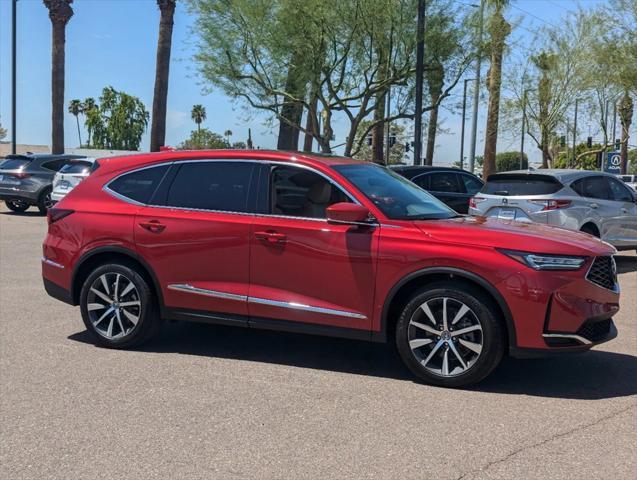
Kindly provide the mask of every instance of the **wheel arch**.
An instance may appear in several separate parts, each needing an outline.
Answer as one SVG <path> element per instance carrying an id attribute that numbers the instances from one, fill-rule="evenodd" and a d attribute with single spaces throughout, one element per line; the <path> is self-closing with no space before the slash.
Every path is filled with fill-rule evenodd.
<path id="1" fill-rule="evenodd" d="M 479 289 L 493 301 L 493 305 L 501 314 L 507 334 L 508 345 L 509 349 L 517 345 L 515 327 L 510 309 L 500 292 L 492 284 L 482 277 L 474 273 L 454 267 L 429 267 L 408 274 L 393 286 L 384 302 L 381 317 L 380 341 L 390 341 L 399 315 L 398 311 L 415 290 L 430 282 L 456 280 Z"/>
<path id="2" fill-rule="evenodd" d="M 102 246 L 94 249 L 84 254 L 77 263 L 72 273 L 71 288 L 71 297 L 75 305 L 79 305 L 79 298 L 83 283 L 93 269 L 110 261 L 116 261 L 135 266 L 143 276 L 145 276 L 158 299 L 160 307 L 163 313 L 164 305 L 162 293 L 160 285 L 154 272 L 147 262 L 134 251 L 122 247 L 114 246 Z"/>
<path id="3" fill-rule="evenodd" d="M 584 232 L 588 227 L 592 230 L 597 232 L 597 233 L 596 237 L 601 238 L 601 230 L 599 226 L 594 221 L 589 219 L 590 220 L 585 221 L 580 228 L 580 231 Z"/>

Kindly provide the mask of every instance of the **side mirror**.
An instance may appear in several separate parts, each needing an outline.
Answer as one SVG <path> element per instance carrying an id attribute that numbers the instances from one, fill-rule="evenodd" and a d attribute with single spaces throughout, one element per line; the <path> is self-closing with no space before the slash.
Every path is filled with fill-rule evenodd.
<path id="1" fill-rule="evenodd" d="M 327 208 L 327 219 L 328 223 L 341 224 L 350 224 L 354 225 L 361 224 L 370 224 L 370 213 L 368 209 L 360 205 L 346 202 L 341 202 L 332 205 Z"/>

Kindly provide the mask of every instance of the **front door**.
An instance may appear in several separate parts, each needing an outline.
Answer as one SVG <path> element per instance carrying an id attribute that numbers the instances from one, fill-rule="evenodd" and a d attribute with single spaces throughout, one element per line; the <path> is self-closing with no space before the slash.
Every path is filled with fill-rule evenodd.
<path id="1" fill-rule="evenodd" d="M 247 315 L 247 301 L 249 277 L 249 244 L 252 216 L 248 205 L 252 174 L 256 167 L 254 163 L 243 161 L 204 161 L 176 162 L 171 172 L 155 195 L 157 205 L 140 208 L 135 224 L 135 238 L 139 254 L 152 265 L 158 278 L 166 307 L 175 310 L 177 314 L 204 317 L 209 314 Z"/>
<path id="2" fill-rule="evenodd" d="M 251 235 L 249 314 L 257 321 L 262 318 L 363 330 L 370 330 L 372 316 L 379 230 L 378 226 L 354 226 L 329 224 L 326 220 L 326 208 L 333 203 L 354 200 L 326 177 L 313 170 L 296 166 L 272 165 L 260 186 L 267 191 L 264 197 L 265 213 L 255 217 Z"/>

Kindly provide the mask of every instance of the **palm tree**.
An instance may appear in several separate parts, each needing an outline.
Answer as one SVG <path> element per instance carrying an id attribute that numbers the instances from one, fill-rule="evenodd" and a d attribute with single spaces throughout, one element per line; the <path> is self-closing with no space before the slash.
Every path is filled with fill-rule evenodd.
<path id="1" fill-rule="evenodd" d="M 197 125 L 198 132 L 200 130 L 200 126 L 203 121 L 206 120 L 206 110 L 204 106 L 198 104 L 194 105 L 191 111 L 191 118 Z"/>
<path id="2" fill-rule="evenodd" d="M 152 115 L 152 121 L 150 139 L 150 151 L 159 151 L 160 146 L 164 146 L 165 140 L 167 101 L 170 55 L 171 51 L 173 22 L 176 0 L 156 0 L 160 11 L 160 20 L 156 62 L 156 69 Z"/>
<path id="3" fill-rule="evenodd" d="M 226 130 L 224 133 L 224 135 L 228 144 L 229 147 L 230 145 L 230 138 L 233 134 L 234 133 L 230 130 Z"/>
<path id="4" fill-rule="evenodd" d="M 52 24 L 52 116 L 52 145 L 51 150 L 53 154 L 59 154 L 64 152 L 64 100 L 65 78 L 65 29 L 68 22 L 73 15 L 73 11 L 71 7 L 72 0 L 43 0 L 49 12 L 49 16 Z"/>
<path id="5" fill-rule="evenodd" d="M 88 96 L 81 105 L 82 109 L 82 113 L 88 118 L 90 111 L 97 110 L 98 106 L 96 103 L 94 98 Z M 85 121 L 87 129 L 88 137 L 87 142 L 87 146 L 91 146 L 92 122 Z"/>
<path id="6" fill-rule="evenodd" d="M 489 92 L 489 98 L 484 156 L 483 175 L 485 179 L 496 170 L 496 148 L 498 132 L 500 98 L 502 67 L 502 61 L 506 38 L 511 33 L 511 27 L 504 17 L 503 12 L 510 0 L 486 0 L 488 4 L 494 8 L 494 12 L 489 21 L 488 29 L 490 36 L 490 66 L 487 76 L 487 88 Z"/>
<path id="7" fill-rule="evenodd" d="M 78 133 L 79 143 L 80 149 L 82 145 L 79 121 L 79 114 L 81 114 L 83 110 L 82 102 L 78 99 L 74 99 L 70 101 L 68 108 L 68 112 L 75 116 L 76 120 Z"/>

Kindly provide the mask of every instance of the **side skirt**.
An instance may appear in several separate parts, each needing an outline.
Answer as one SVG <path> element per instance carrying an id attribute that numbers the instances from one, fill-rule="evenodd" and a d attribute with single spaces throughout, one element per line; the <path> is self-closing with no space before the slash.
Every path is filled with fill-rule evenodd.
<path id="1" fill-rule="evenodd" d="M 344 338 L 376 342 L 384 342 L 382 338 L 367 330 L 354 329 L 307 323 L 273 319 L 204 311 L 174 308 L 164 308 L 163 313 L 164 318 L 168 320 L 176 320 L 232 326 L 297 333 Z"/>

